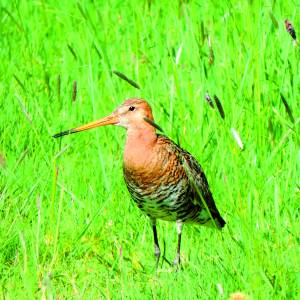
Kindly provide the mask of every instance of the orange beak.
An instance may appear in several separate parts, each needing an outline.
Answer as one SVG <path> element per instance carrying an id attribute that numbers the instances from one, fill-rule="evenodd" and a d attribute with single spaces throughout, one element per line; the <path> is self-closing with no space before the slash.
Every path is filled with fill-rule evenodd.
<path id="1" fill-rule="evenodd" d="M 110 125 L 115 125 L 119 123 L 119 117 L 114 114 L 112 114 L 108 116 L 96 121 L 68 130 L 53 135 L 54 138 L 62 137 L 62 136 L 71 134 L 86 130 L 101 126 Z"/>

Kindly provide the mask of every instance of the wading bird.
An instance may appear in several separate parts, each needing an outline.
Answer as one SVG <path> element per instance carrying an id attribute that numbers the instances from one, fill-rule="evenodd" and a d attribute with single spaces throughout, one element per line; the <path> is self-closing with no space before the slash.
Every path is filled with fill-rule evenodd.
<path id="1" fill-rule="evenodd" d="M 205 175 L 200 165 L 190 153 L 182 149 L 167 137 L 156 133 L 156 129 L 163 131 L 154 121 L 150 105 L 143 99 L 128 99 L 110 115 L 99 120 L 54 135 L 55 138 L 100 126 L 111 125 L 117 125 L 127 129 L 127 134 L 124 152 L 123 171 L 126 185 L 131 196 L 137 205 L 150 219 L 154 237 L 154 251 L 157 265 L 160 257 L 160 250 L 157 235 L 156 224 L 157 219 L 176 222 L 178 235 L 177 254 L 173 264 L 180 264 L 180 251 L 182 227 L 184 223 L 192 223 L 212 226 L 220 229 L 226 224 L 217 209 Z"/>

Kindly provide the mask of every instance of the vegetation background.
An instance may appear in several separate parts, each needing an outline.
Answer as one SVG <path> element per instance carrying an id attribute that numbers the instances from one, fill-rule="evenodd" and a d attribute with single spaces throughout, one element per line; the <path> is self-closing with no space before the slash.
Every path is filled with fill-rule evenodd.
<path id="1" fill-rule="evenodd" d="M 119 299 L 123 298 L 140 299 L 239 299 L 300 299 L 300 264 L 299 187 L 300 161 L 299 138 L 300 48 L 285 29 L 284 20 L 289 18 L 300 35 L 300 4 L 296 1 L 182 1 L 48 1 L 2 0 L 0 7 L 0 140 L 0 299 Z M 115 127 L 102 128 L 54 140 L 52 134 L 106 116 L 125 99 L 132 97 L 143 97 L 151 103 L 157 123 L 163 127 L 166 134 L 195 156 L 205 170 L 219 210 L 228 223 L 221 233 L 204 227 L 184 226 L 182 247 L 183 269 L 177 272 L 165 262 L 155 271 L 152 234 L 148 221 L 131 201 L 122 177 L 122 153 L 126 131 Z M 157 229 L 168 260 L 174 259 L 176 244 L 176 229 L 173 223 L 160 222 Z M 226 118 L 221 118 L 217 108 L 212 109 L 205 99 L 206 94 L 219 97 Z M 141 88 L 136 89 L 112 73 L 113 69 L 122 72 L 139 84 Z M 238 144 L 234 132 L 240 136 L 243 146 Z"/>

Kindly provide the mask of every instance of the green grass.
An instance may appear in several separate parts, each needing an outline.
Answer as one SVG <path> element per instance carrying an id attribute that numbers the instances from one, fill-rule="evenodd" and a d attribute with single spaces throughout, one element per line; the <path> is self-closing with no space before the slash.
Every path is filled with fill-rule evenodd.
<path id="1" fill-rule="evenodd" d="M 141 299 L 228 299 L 233 292 L 240 291 L 253 299 L 300 299 L 300 282 L 299 211 L 300 201 L 299 183 L 300 165 L 299 129 L 300 65 L 300 48 L 294 44 L 284 26 L 284 18 L 292 21 L 299 36 L 300 32 L 299 4 L 292 1 L 124 1 L 18 1 L 2 1 L 0 11 L 0 140 L 0 299 L 118 299 L 122 298 Z M 144 97 L 152 105 L 156 121 L 168 135 L 197 158 L 205 170 L 218 207 L 228 224 L 221 233 L 204 227 L 184 226 L 182 248 L 183 270 L 176 272 L 165 263 L 155 272 L 152 233 L 147 219 L 131 201 L 122 177 L 122 158 L 125 130 L 115 127 L 102 128 L 54 140 L 51 136 L 55 133 L 91 121 L 108 114 L 125 99 L 132 97 Z M 176 246 L 176 230 L 174 224 L 160 221 L 158 227 L 160 244 L 165 241 L 166 258 L 174 260 Z M 219 96 L 225 112 L 225 120 L 203 100 L 206 93 Z M 139 91 L 112 73 L 112 69 L 122 72 L 142 86 Z M 245 145 L 242 151 L 231 134 L 231 127 L 236 129 Z M 290 119 L 280 98 L 281 92 L 291 108 L 294 120 Z M 209 35 L 214 55 L 213 64 L 209 64 L 209 49 L 207 35 Z M 78 88 L 76 100 L 72 102 L 72 91 L 75 80 Z M 277 21 L 272 22 L 270 11 Z"/>

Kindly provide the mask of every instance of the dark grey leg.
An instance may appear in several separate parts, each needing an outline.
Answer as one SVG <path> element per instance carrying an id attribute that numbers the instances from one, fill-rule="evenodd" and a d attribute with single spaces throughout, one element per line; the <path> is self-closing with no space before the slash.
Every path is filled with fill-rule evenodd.
<path id="1" fill-rule="evenodd" d="M 177 252 L 176 257 L 174 261 L 174 265 L 177 266 L 181 265 L 180 264 L 180 253 L 181 239 L 182 229 L 183 225 L 181 221 L 179 219 L 176 223 L 177 227 L 178 239 L 177 248 Z"/>
<path id="2" fill-rule="evenodd" d="M 154 254 L 156 258 L 156 267 L 158 267 L 159 260 L 160 258 L 160 254 L 161 254 L 159 245 L 158 241 L 156 225 L 156 220 L 154 219 L 155 220 L 150 220 L 152 221 L 152 225 L 154 240 Z"/>

